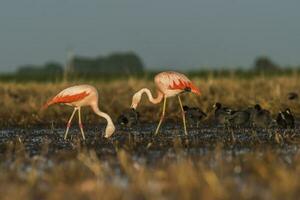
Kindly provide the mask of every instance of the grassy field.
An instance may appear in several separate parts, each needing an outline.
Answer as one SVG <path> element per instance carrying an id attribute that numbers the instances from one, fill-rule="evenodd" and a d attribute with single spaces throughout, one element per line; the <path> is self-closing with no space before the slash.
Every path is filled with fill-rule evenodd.
<path id="1" fill-rule="evenodd" d="M 0 125 L 7 127 L 12 126 L 25 126 L 45 124 L 46 126 L 52 123 L 57 124 L 64 124 L 71 113 L 71 108 L 64 106 L 54 106 L 45 111 L 41 111 L 42 105 L 50 98 L 66 87 L 81 83 L 86 83 L 94 85 L 98 88 L 100 96 L 100 109 L 109 113 L 114 120 L 125 109 L 131 105 L 131 99 L 134 92 L 144 87 L 149 87 L 155 94 L 155 89 L 153 81 L 148 81 L 137 79 L 129 79 L 127 80 L 104 82 L 100 81 L 96 82 L 91 82 L 87 81 L 83 82 L 53 83 L 10 83 L 2 82 L 0 86 L 0 102 L 2 106 L 0 113 Z M 201 89 L 202 93 L 201 97 L 188 94 L 183 95 L 184 104 L 192 106 L 197 106 L 209 113 L 212 111 L 212 105 L 217 101 L 236 108 L 242 108 L 248 106 L 252 106 L 257 103 L 261 104 L 264 108 L 269 109 L 273 115 L 277 114 L 279 110 L 288 107 L 296 114 L 300 113 L 300 105 L 298 101 L 289 101 L 286 95 L 290 92 L 300 92 L 300 80 L 298 74 L 293 76 L 282 76 L 270 78 L 265 78 L 261 76 L 251 79 L 242 79 L 233 77 L 229 78 L 208 78 L 204 79 L 194 78 L 193 80 L 197 86 Z M 160 105 L 151 105 L 145 97 L 138 109 L 142 113 L 141 120 L 151 122 L 156 121 L 159 117 Z M 179 106 L 176 98 L 169 100 L 167 113 L 167 118 L 176 120 L 180 112 Z M 89 113 L 91 109 L 84 109 L 84 119 L 85 123 L 96 124 L 101 120 L 96 116 Z"/>
<path id="2" fill-rule="evenodd" d="M 55 158 L 49 159 L 41 155 L 30 158 L 25 154 L 21 144 L 17 144 L 16 152 L 8 152 L 5 156 L 6 162 L 1 163 L 0 170 L 1 199 L 129 199 L 297 199 L 300 194 L 300 184 L 299 180 L 300 172 L 300 158 L 299 153 L 293 156 L 284 159 L 273 151 L 268 151 L 262 155 L 258 152 L 232 156 L 223 156 L 222 147 L 217 146 L 216 149 L 203 156 L 194 157 L 188 156 L 179 148 L 175 146 L 176 152 L 175 156 L 164 155 L 154 166 L 150 166 L 141 160 L 134 159 L 131 154 L 123 150 L 117 150 L 116 156 L 108 158 L 104 161 L 100 160 L 94 151 L 79 150 L 73 154 L 60 152 Z M 12 158 L 12 153 L 17 158 Z M 78 150 L 81 145 L 77 145 Z"/>
<path id="3" fill-rule="evenodd" d="M 57 105 L 43 111 L 41 109 L 42 105 L 61 90 L 76 83 L 15 83 L 1 82 L 0 87 L 0 121 L 2 129 L 0 136 L 0 183 L 1 199 L 162 199 L 297 199 L 300 194 L 300 155 L 299 151 L 300 143 L 299 127 L 294 131 L 273 130 L 267 135 L 249 131 L 250 136 L 246 135 L 247 148 L 243 148 L 245 143 L 233 141 L 231 135 L 224 134 L 220 137 L 210 133 L 193 132 L 189 137 L 178 135 L 169 130 L 168 134 L 161 133 L 160 137 L 148 136 L 147 140 L 136 131 L 127 130 L 118 132 L 114 137 L 108 140 L 90 133 L 86 142 L 81 141 L 79 136 L 66 141 L 61 140 L 64 126 L 71 113 L 71 108 Z M 201 90 L 203 95 L 199 97 L 189 94 L 183 95 L 184 105 L 198 106 L 208 113 L 212 113 L 212 105 L 218 101 L 235 108 L 241 108 L 258 103 L 271 111 L 274 118 L 280 109 L 289 107 L 298 119 L 300 112 L 299 100 L 288 100 L 287 95 L 290 91 L 300 93 L 300 77 L 296 75 L 266 78 L 261 76 L 250 79 L 243 79 L 235 77 L 221 78 L 192 79 Z M 111 115 L 114 121 L 122 111 L 130 106 L 132 94 L 142 87 L 148 87 L 154 90 L 153 81 L 136 79 L 110 81 L 84 82 L 97 86 L 100 96 L 100 108 Z M 160 106 L 150 104 L 147 100 L 143 100 L 138 108 L 143 122 L 156 123 L 159 118 Z M 83 119 L 88 130 L 103 126 L 104 121 L 93 114 L 89 109 L 85 109 Z M 181 121 L 177 99 L 170 99 L 167 110 L 167 118 L 172 122 Z M 146 148 L 142 140 L 158 141 L 150 148 Z M 79 133 L 76 126 L 71 131 Z M 31 130 L 37 130 L 36 134 Z"/>

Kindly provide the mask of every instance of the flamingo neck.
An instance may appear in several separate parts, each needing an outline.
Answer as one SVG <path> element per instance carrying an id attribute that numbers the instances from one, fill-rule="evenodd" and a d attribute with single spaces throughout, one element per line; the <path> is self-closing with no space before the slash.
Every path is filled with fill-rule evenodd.
<path id="1" fill-rule="evenodd" d="M 111 118 L 108 114 L 103 112 L 99 110 L 99 108 L 97 104 L 95 104 L 91 106 L 92 108 L 95 113 L 96 114 L 101 117 L 105 119 L 106 119 L 107 123 L 107 125 L 105 131 L 105 137 L 107 138 L 111 136 L 114 132 L 115 131 L 115 127 Z"/>
<path id="2" fill-rule="evenodd" d="M 152 95 L 151 91 L 147 88 L 144 88 L 140 90 L 136 93 L 134 95 L 132 99 L 132 103 L 131 108 L 137 109 L 136 108 L 141 100 L 141 98 L 143 94 L 143 93 L 147 93 L 146 94 L 148 98 L 151 103 L 156 104 L 160 103 L 162 101 L 163 97 L 164 96 L 162 92 L 158 91 L 157 93 L 157 97 L 155 99 Z"/>

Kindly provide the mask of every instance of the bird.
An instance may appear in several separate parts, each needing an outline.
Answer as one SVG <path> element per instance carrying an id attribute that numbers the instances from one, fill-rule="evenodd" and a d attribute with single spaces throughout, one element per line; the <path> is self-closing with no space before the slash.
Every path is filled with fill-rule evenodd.
<path id="1" fill-rule="evenodd" d="M 217 102 L 212 106 L 215 108 L 214 117 L 216 122 L 221 125 L 226 125 L 228 124 L 228 120 L 230 116 L 233 112 L 233 110 L 227 107 L 223 107 L 221 103 Z"/>
<path id="2" fill-rule="evenodd" d="M 256 127 L 264 128 L 268 128 L 271 124 L 273 120 L 272 119 L 271 114 L 268 110 L 264 109 L 258 104 L 257 103 L 254 107 L 252 115 L 252 124 Z"/>
<path id="3" fill-rule="evenodd" d="M 206 117 L 207 117 L 207 114 L 200 109 L 201 108 L 195 107 L 189 107 L 185 105 L 184 104 L 183 109 L 185 113 L 185 116 L 188 122 L 191 126 L 195 124 L 198 126 L 198 123 Z"/>
<path id="4" fill-rule="evenodd" d="M 131 108 L 129 109 L 124 110 L 120 116 L 118 117 L 117 122 L 118 124 L 130 127 L 139 123 L 139 112 L 138 112 L 135 110 Z"/>
<path id="5" fill-rule="evenodd" d="M 238 127 L 250 125 L 252 110 L 252 108 L 248 108 L 244 110 L 242 110 L 232 111 L 230 115 L 228 117 L 229 124 L 232 126 Z"/>
<path id="6" fill-rule="evenodd" d="M 277 116 L 276 121 L 279 127 L 282 128 L 294 128 L 295 126 L 295 122 L 293 114 L 292 114 L 290 109 L 288 108 L 283 111 L 280 111 Z"/>
<path id="7" fill-rule="evenodd" d="M 150 102 L 154 104 L 157 104 L 163 101 L 163 107 L 160 119 L 155 132 L 155 135 L 157 135 L 165 115 L 167 99 L 171 97 L 177 96 L 179 103 L 181 109 L 185 135 L 187 135 L 186 121 L 181 99 L 179 95 L 186 92 L 190 92 L 199 95 L 201 94 L 199 89 L 191 81 L 191 80 L 181 73 L 173 71 L 166 71 L 158 74 L 154 77 L 154 81 L 157 91 L 157 96 L 154 98 L 150 90 L 146 88 L 141 89 L 133 95 L 132 99 L 131 108 L 136 109 L 141 100 L 143 94 L 146 93 L 147 96 Z"/>
<path id="8" fill-rule="evenodd" d="M 294 100 L 298 99 L 299 96 L 298 95 L 296 92 L 291 92 L 289 93 L 288 94 L 288 99 L 290 100 Z"/>
<path id="9" fill-rule="evenodd" d="M 67 126 L 64 137 L 65 141 L 66 140 L 72 120 L 76 112 L 78 111 L 78 115 L 79 125 L 83 139 L 85 140 L 85 136 L 83 128 L 83 125 L 81 121 L 81 107 L 90 106 L 94 112 L 96 114 L 101 117 L 106 119 L 107 123 L 104 138 L 108 138 L 115 132 L 115 127 L 111 118 L 109 115 L 99 110 L 98 103 L 98 94 L 97 89 L 93 86 L 85 84 L 81 85 L 77 85 L 69 87 L 65 89 L 60 92 L 55 96 L 48 101 L 43 107 L 45 109 L 54 104 L 62 104 L 74 107 L 73 113 L 72 114 L 68 121 Z"/>

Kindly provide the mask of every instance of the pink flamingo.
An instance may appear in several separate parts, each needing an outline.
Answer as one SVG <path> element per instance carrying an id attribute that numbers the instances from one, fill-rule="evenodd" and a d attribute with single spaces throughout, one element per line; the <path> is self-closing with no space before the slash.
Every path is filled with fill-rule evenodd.
<path id="1" fill-rule="evenodd" d="M 175 96 L 177 96 L 179 101 L 180 106 L 182 113 L 183 122 L 185 134 L 187 135 L 186 123 L 185 116 L 183 108 L 181 99 L 179 95 L 180 94 L 184 92 L 191 92 L 200 95 L 200 90 L 183 74 L 177 72 L 169 71 L 167 72 L 162 72 L 156 75 L 154 79 L 155 84 L 157 88 L 157 96 L 155 99 L 152 95 L 150 90 L 146 88 L 144 88 L 135 93 L 132 99 L 132 103 L 131 108 L 132 108 L 136 109 L 141 99 L 143 93 L 147 93 L 146 94 L 151 103 L 156 104 L 160 103 L 164 98 L 164 100 L 162 114 L 158 125 L 155 132 L 155 136 L 158 132 L 165 115 L 165 111 L 167 98 Z"/>
<path id="2" fill-rule="evenodd" d="M 83 139 L 85 139 L 85 135 L 83 130 L 83 126 L 81 120 L 81 107 L 86 106 L 90 106 L 94 112 L 96 114 L 101 117 L 105 118 L 107 122 L 107 124 L 104 137 L 107 138 L 111 136 L 114 132 L 115 131 L 115 127 L 109 115 L 105 113 L 100 111 L 98 105 L 98 93 L 96 88 L 90 85 L 77 85 L 65 89 L 63 90 L 55 96 L 44 105 L 44 109 L 50 106 L 51 105 L 61 103 L 70 106 L 74 107 L 74 110 L 67 124 L 66 133 L 65 131 L 64 139 L 66 139 L 71 125 L 72 120 L 76 112 L 77 111 L 78 111 L 78 115 L 79 125 Z"/>

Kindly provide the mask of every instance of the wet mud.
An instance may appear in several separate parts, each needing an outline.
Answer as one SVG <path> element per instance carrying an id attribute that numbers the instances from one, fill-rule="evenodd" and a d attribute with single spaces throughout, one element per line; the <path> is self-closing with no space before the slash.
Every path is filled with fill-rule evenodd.
<path id="1" fill-rule="evenodd" d="M 75 156 L 78 151 L 83 149 L 94 150 L 101 159 L 117 155 L 116 151 L 121 148 L 126 150 L 136 157 L 145 159 L 150 163 L 154 162 L 165 155 L 179 150 L 190 156 L 199 156 L 204 155 L 215 149 L 217 146 L 221 146 L 223 152 L 229 152 L 233 155 L 250 152 L 263 152 L 270 149 L 283 154 L 290 155 L 298 151 L 300 144 L 300 127 L 298 126 L 294 129 L 280 129 L 276 128 L 270 129 L 238 128 L 214 128 L 206 126 L 190 128 L 188 130 L 188 135 L 184 135 L 183 127 L 179 124 L 167 123 L 162 128 L 159 134 L 155 136 L 154 131 L 157 124 L 140 124 L 131 128 L 121 126 L 117 126 L 117 131 L 111 138 L 107 139 L 103 137 L 103 125 L 95 127 L 85 127 L 86 136 L 87 140 L 82 140 L 80 130 L 76 127 L 71 127 L 67 140 L 62 139 L 65 131 L 64 127 L 45 129 L 39 127 L 25 128 L 16 128 L 4 129 L 0 131 L 0 155 L 4 155 L 12 145 L 20 144 L 24 146 L 24 151 L 30 156 L 42 155 L 48 157 L 54 157 L 59 153 L 63 152 Z"/>

